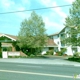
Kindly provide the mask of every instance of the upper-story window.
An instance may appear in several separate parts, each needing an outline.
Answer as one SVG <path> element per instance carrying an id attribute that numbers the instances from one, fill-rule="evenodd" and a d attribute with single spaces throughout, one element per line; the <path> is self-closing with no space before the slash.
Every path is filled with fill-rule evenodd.
<path id="1" fill-rule="evenodd" d="M 56 43 L 59 44 L 59 41 Z"/>
<path id="2" fill-rule="evenodd" d="M 61 37 L 65 36 L 63 35 L 65 34 L 61 34 Z"/>
<path id="3" fill-rule="evenodd" d="M 55 34 L 54 39 L 56 39 L 60 36 L 58 35 L 56 35 Z"/>
<path id="4" fill-rule="evenodd" d="M 59 35 L 56 36 L 59 37 Z"/>

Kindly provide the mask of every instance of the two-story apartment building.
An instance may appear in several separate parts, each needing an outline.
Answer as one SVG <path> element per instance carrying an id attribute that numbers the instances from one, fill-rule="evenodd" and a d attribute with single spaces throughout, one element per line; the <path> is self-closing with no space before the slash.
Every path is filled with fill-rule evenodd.
<path id="1" fill-rule="evenodd" d="M 65 38 L 69 37 L 70 35 L 67 33 L 70 30 L 70 27 L 66 27 L 62 29 L 61 31 L 55 34 L 53 34 L 48 36 L 49 37 L 49 40 L 48 40 L 46 45 L 44 45 L 44 49 L 41 51 L 44 52 L 43 55 L 46 51 L 48 51 L 49 49 L 53 49 L 54 53 L 56 53 L 57 51 L 61 51 L 62 48 L 66 48 L 68 50 L 64 53 L 68 55 L 73 55 L 74 52 L 80 52 L 80 47 L 79 46 L 71 46 L 71 45 L 67 45 L 62 41 L 65 40 Z M 0 33 L 0 43 L 2 48 L 2 51 L 8 51 L 8 50 L 13 52 L 17 50 L 15 49 L 15 42 L 17 41 L 17 36 L 9 35 L 9 34 L 2 34 Z M 80 36 L 79 34 L 78 36 Z M 0 49 L 1 50 L 1 49 Z M 45 52 L 44 51 L 45 51 Z"/>
<path id="2" fill-rule="evenodd" d="M 58 46 L 57 49 L 59 51 L 61 51 L 62 48 L 66 48 L 67 50 L 65 53 L 65 54 L 70 55 L 72 55 L 76 52 L 80 52 L 80 47 L 78 46 L 67 45 L 67 44 L 63 42 L 64 39 L 64 42 L 66 37 L 67 39 L 70 35 L 69 36 L 68 31 L 72 28 L 68 27 L 64 27 L 61 31 L 55 34 L 49 35 L 49 38 L 53 39 L 53 40 L 57 45 Z M 55 51 L 56 51 L 56 50 L 55 49 Z"/>

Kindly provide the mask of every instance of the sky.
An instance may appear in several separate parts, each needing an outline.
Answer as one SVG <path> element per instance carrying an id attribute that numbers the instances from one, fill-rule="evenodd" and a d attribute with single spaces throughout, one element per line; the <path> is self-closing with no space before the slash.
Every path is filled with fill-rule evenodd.
<path id="1" fill-rule="evenodd" d="M 51 7 L 65 5 L 73 4 L 71 3 L 75 1 L 73 0 L 0 0 L 0 13 L 10 12 L 17 11 L 27 10 L 34 9 L 42 8 Z M 46 32 L 48 35 L 54 34 L 58 32 L 64 28 L 65 19 L 69 14 L 69 10 L 71 7 L 72 6 L 68 6 L 64 7 L 61 7 L 53 8 L 42 10 L 37 10 L 35 11 L 40 17 L 41 15 L 45 24 Z M 18 35 L 19 31 L 20 31 L 21 23 L 24 19 L 28 19 L 29 18 L 32 11 L 28 11 L 24 12 L 15 13 L 5 14 L 0 14 L 0 33 L 15 35 Z"/>

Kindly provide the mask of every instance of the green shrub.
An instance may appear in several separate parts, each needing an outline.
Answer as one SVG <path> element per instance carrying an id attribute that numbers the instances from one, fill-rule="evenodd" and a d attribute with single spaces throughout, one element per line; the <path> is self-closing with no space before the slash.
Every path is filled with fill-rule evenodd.
<path id="1" fill-rule="evenodd" d="M 63 56 L 69 56 L 67 54 L 63 54 Z"/>
<path id="2" fill-rule="evenodd" d="M 48 50 L 46 53 L 46 55 L 53 55 L 54 50 L 53 52 L 53 50 Z"/>
<path id="3" fill-rule="evenodd" d="M 64 47 L 61 51 L 64 53 L 67 51 L 66 47 L 65 49 Z"/>
<path id="4" fill-rule="evenodd" d="M 27 58 L 27 56 L 21 56 L 18 58 Z"/>
<path id="5" fill-rule="evenodd" d="M 66 48 L 62 48 L 61 51 L 57 51 L 56 53 L 60 56 L 64 55 L 64 53 L 65 53 L 67 49 Z"/>
<path id="6" fill-rule="evenodd" d="M 0 52 L 0 58 L 2 58 L 2 52 Z"/>
<path id="7" fill-rule="evenodd" d="M 80 62 L 80 58 L 78 57 L 76 57 L 72 56 L 74 57 L 69 57 L 68 59 L 69 61 L 73 61 Z"/>
<path id="8" fill-rule="evenodd" d="M 61 53 L 63 52 L 59 51 L 57 52 L 56 52 L 58 56 L 61 56 L 63 54 Z"/>
<path id="9" fill-rule="evenodd" d="M 20 56 L 8 56 L 8 58 L 20 58 Z"/>
<path id="10" fill-rule="evenodd" d="M 80 52 L 76 52 L 76 54 L 75 52 L 73 56 L 76 57 L 80 57 Z"/>
<path id="11" fill-rule="evenodd" d="M 31 54 L 30 57 L 32 58 L 36 55 L 33 54 Z"/>
<path id="12" fill-rule="evenodd" d="M 14 58 L 20 58 L 20 56 L 14 56 Z"/>
<path id="13" fill-rule="evenodd" d="M 32 54 L 29 52 L 27 52 L 27 56 L 30 56 Z"/>
<path id="14" fill-rule="evenodd" d="M 14 58 L 12 56 L 8 56 L 8 58 Z"/>

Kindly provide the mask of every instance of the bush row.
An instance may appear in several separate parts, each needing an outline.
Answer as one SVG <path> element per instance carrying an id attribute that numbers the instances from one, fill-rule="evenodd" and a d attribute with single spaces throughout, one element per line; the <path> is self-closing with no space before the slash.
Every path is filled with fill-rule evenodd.
<path id="1" fill-rule="evenodd" d="M 61 51 L 57 51 L 56 54 L 56 55 L 61 56 L 63 55 L 66 56 L 68 55 L 66 54 L 65 53 L 67 49 L 66 48 L 62 48 L 64 49 L 61 49 Z"/>
<path id="2" fill-rule="evenodd" d="M 80 58 L 74 57 L 70 57 L 72 58 L 68 58 L 68 60 L 73 61 L 80 62 Z"/>
<path id="3" fill-rule="evenodd" d="M 80 52 L 75 52 L 73 56 L 73 57 L 68 58 L 68 60 L 73 61 L 80 62 Z"/>
<path id="4" fill-rule="evenodd" d="M 61 55 L 67 56 L 67 54 L 65 54 L 66 50 L 66 48 L 62 48 L 64 49 L 61 49 L 61 51 L 56 51 L 56 54 L 54 55 L 59 56 L 63 56 Z M 54 54 L 54 50 L 48 50 L 45 55 L 53 55 Z"/>
<path id="5" fill-rule="evenodd" d="M 52 50 L 48 50 L 45 55 L 53 55 L 54 51 Z"/>

